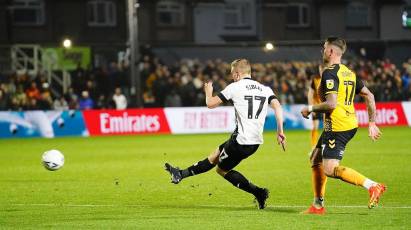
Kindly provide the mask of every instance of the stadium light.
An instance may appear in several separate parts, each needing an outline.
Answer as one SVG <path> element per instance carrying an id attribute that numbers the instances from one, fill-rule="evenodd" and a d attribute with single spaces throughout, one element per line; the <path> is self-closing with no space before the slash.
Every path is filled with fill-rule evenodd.
<path id="1" fill-rule="evenodd" d="M 268 51 L 272 51 L 274 49 L 274 45 L 270 42 L 267 42 L 265 45 L 265 49 Z"/>
<path id="2" fill-rule="evenodd" d="M 274 43 L 268 42 L 263 46 L 263 51 L 269 53 L 269 52 L 273 52 L 275 50 L 275 46 L 272 44 Z"/>
<path id="3" fill-rule="evenodd" d="M 72 44 L 72 41 L 69 39 L 67 38 L 63 40 L 63 47 L 67 49 L 70 48 L 71 48 Z"/>

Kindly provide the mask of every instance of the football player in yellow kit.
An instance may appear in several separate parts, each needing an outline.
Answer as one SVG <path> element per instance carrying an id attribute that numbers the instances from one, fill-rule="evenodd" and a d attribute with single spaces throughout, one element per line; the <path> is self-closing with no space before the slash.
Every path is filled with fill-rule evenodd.
<path id="1" fill-rule="evenodd" d="M 377 205 L 380 198 L 386 189 L 385 185 L 372 181 L 353 169 L 340 165 L 340 161 L 342 160 L 346 144 L 354 137 L 358 127 L 358 123 L 355 112 L 354 105 L 354 95 L 358 94 L 364 98 L 367 106 L 369 118 L 369 137 L 374 141 L 380 138 L 381 132 L 375 123 L 376 111 L 374 96 L 369 90 L 355 74 L 354 72 L 341 63 L 341 59 L 346 49 L 346 43 L 344 39 L 336 37 L 330 37 L 326 39 L 323 48 L 323 60 L 325 68 L 322 74 L 320 86 L 319 90 L 322 102 L 319 104 L 306 106 L 302 109 L 301 113 L 303 117 L 308 118 L 309 114 L 313 112 L 317 113 L 321 112 L 325 114 L 324 119 L 324 130 L 310 158 L 312 167 L 313 178 L 314 200 L 313 204 L 303 213 L 312 214 L 325 214 L 324 201 L 325 186 L 327 177 L 335 178 L 354 185 L 362 186 L 368 190 L 370 198 L 369 197 L 368 207 L 373 208 Z"/>
<path id="2" fill-rule="evenodd" d="M 318 74 L 313 75 L 307 97 L 309 106 L 310 105 L 314 105 L 322 103 L 321 102 L 320 94 L 319 93 L 319 89 L 321 81 L 321 75 L 323 71 L 323 69 L 322 65 L 318 65 Z M 313 122 L 313 127 L 311 131 L 311 147 L 314 149 L 318 140 L 318 131 L 320 120 L 321 115 L 322 117 L 322 113 L 316 113 L 312 112 L 311 115 Z"/>

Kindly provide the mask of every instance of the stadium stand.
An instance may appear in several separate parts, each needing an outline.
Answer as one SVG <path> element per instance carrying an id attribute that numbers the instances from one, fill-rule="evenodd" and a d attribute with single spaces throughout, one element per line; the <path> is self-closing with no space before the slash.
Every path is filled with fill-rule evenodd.
<path id="1" fill-rule="evenodd" d="M 0 76 L 0 110 L 71 109 L 77 109 L 88 108 L 99 109 L 116 108 L 112 98 L 115 88 L 119 87 L 126 97 L 130 101 L 128 73 L 129 69 L 126 64 L 113 62 L 107 66 L 93 69 L 84 69 L 80 67 L 70 73 L 72 85 L 63 96 L 57 97 L 50 92 L 46 77 L 42 73 L 32 76 L 25 74 L 18 75 L 15 73 Z M 143 95 L 144 107 L 202 106 L 204 105 L 204 95 L 202 90 L 203 82 L 210 80 L 214 82 L 215 92 L 221 91 L 229 82 L 229 62 L 218 59 L 201 62 L 195 59 L 183 59 L 172 65 L 165 65 L 156 56 L 147 55 L 142 58 L 139 66 L 141 79 L 143 86 Z M 283 61 L 274 61 L 267 63 L 256 63 L 252 65 L 254 78 L 265 85 L 270 86 L 279 97 L 283 104 L 291 104 L 306 103 L 306 94 L 312 75 L 317 74 L 317 62 Z M 400 65 L 395 65 L 388 59 L 374 61 L 366 60 L 349 60 L 345 63 L 360 76 L 374 93 L 377 101 L 407 101 L 411 99 L 411 57 Z M 88 95 L 88 106 L 80 106 L 80 102 L 84 101 L 83 95 Z M 132 103 L 129 107 L 133 107 Z"/>

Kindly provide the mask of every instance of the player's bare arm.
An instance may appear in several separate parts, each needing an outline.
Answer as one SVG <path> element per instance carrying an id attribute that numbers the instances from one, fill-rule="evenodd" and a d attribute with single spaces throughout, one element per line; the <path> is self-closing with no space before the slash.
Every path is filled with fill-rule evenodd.
<path id="1" fill-rule="evenodd" d="M 307 95 L 308 105 L 313 105 L 314 103 L 314 90 L 310 87 L 309 87 Z M 313 111 L 313 116 L 315 115 Z"/>
<path id="2" fill-rule="evenodd" d="M 314 103 L 313 96 L 314 98 L 314 90 L 310 87 L 308 90 L 307 97 L 308 103 L 309 105 L 313 105 Z"/>
<path id="3" fill-rule="evenodd" d="M 306 106 L 301 110 L 301 113 L 304 118 L 308 119 L 311 112 L 327 112 L 332 110 L 336 108 L 337 102 L 337 94 L 335 93 L 330 93 L 326 95 L 326 101 L 316 105 L 312 105 Z"/>
<path id="4" fill-rule="evenodd" d="M 381 132 L 375 123 L 376 115 L 376 108 L 374 96 L 367 87 L 364 86 L 361 90 L 360 92 L 360 96 L 364 98 L 367 107 L 369 119 L 369 137 L 374 141 L 380 138 L 381 136 Z"/>
<path id="5" fill-rule="evenodd" d="M 210 82 L 206 82 L 204 85 L 204 90 L 206 98 L 206 103 L 207 107 L 211 109 L 216 107 L 220 105 L 222 102 L 222 100 L 217 96 L 213 96 L 213 88 L 211 80 Z"/>
<path id="6" fill-rule="evenodd" d="M 282 107 L 278 99 L 275 99 L 271 100 L 270 106 L 274 109 L 275 113 L 276 120 L 277 124 L 277 143 L 282 145 L 284 150 L 285 150 L 286 138 L 283 128 L 283 112 Z"/>

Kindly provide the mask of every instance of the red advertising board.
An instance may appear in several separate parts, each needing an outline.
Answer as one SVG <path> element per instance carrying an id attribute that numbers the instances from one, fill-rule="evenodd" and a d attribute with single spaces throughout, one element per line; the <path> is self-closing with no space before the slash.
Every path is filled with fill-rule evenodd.
<path id="1" fill-rule="evenodd" d="M 82 112 L 85 120 L 86 126 L 89 132 L 90 136 L 101 135 L 116 135 L 139 134 L 162 133 L 170 133 L 170 129 L 164 114 L 163 109 L 131 109 L 127 110 L 87 110 Z"/>
<path id="2" fill-rule="evenodd" d="M 379 126 L 407 126 L 408 124 L 401 102 L 391 102 L 389 103 L 377 103 L 376 106 L 377 109 L 376 114 L 376 124 Z M 368 113 L 367 109 L 366 104 L 362 103 L 355 104 L 356 113 L 359 125 L 360 126 L 367 126 L 369 121 L 368 117 Z"/>

